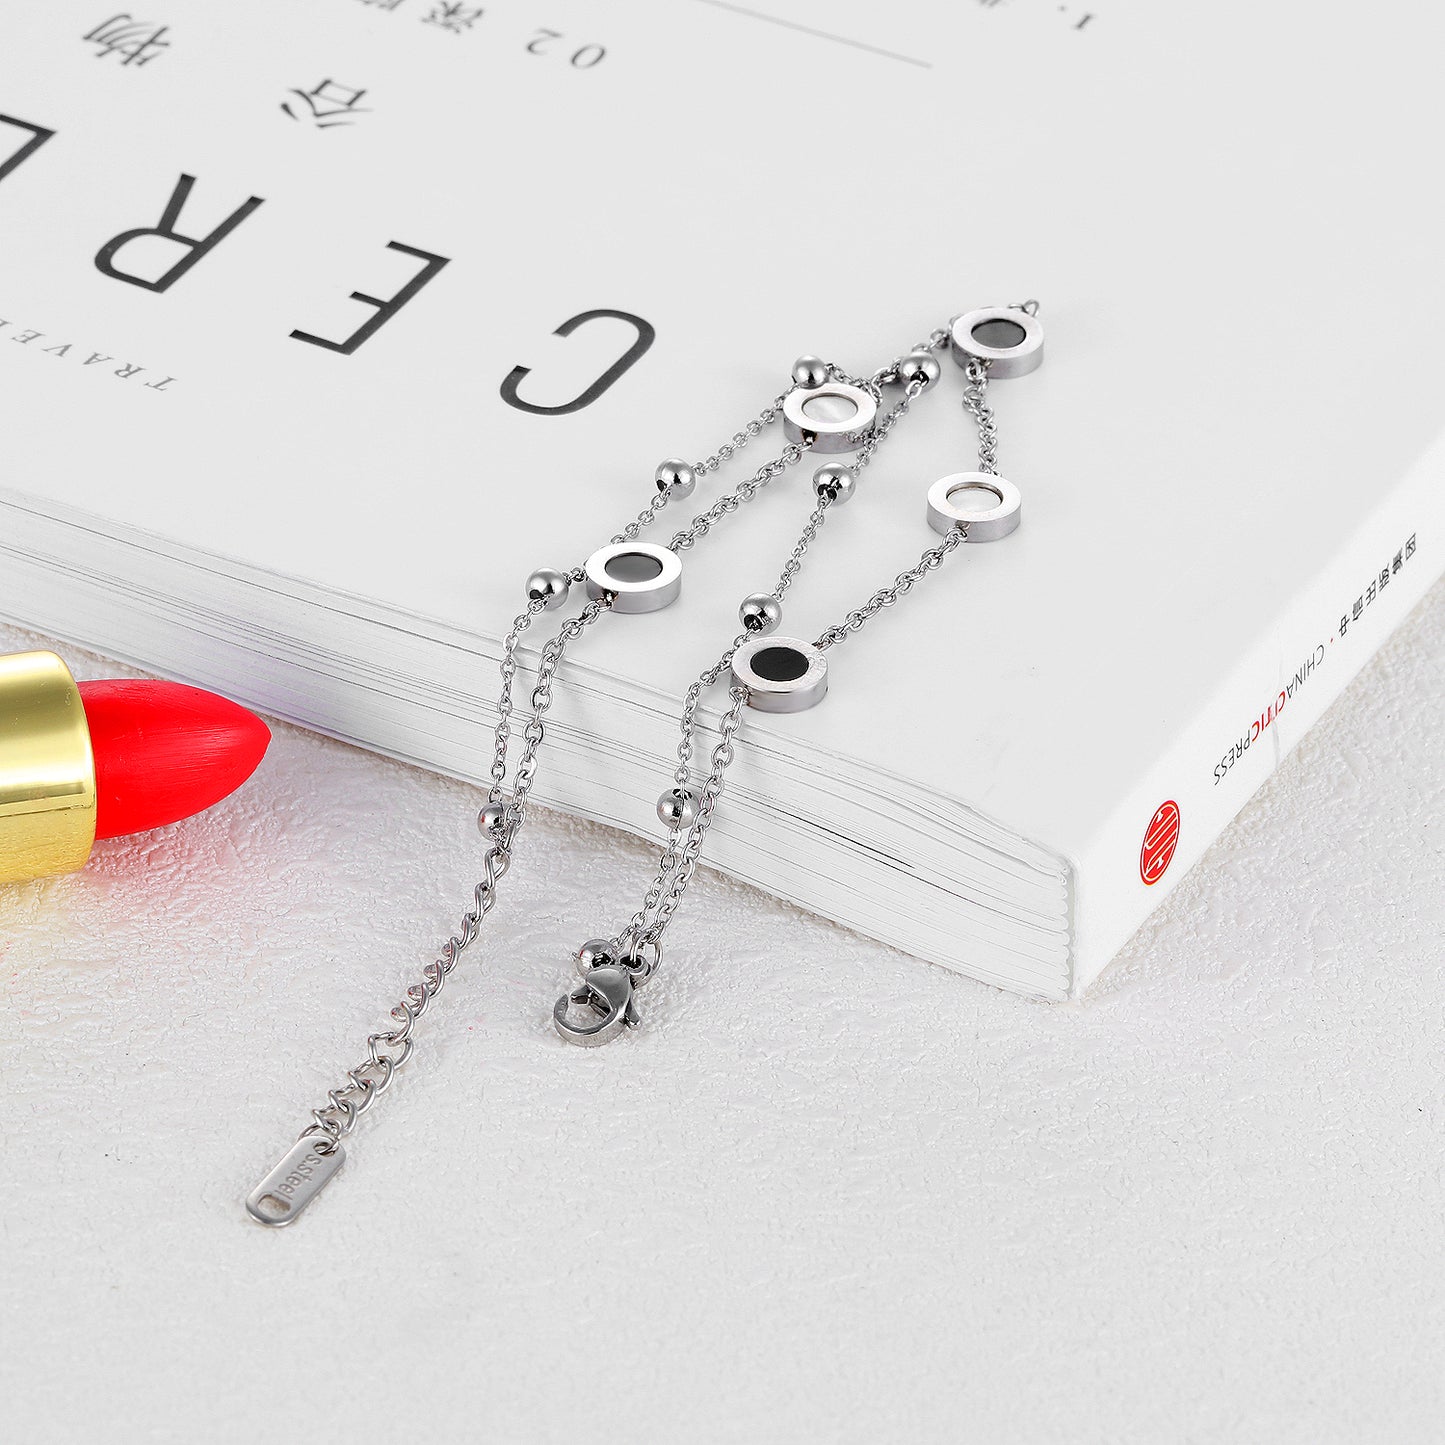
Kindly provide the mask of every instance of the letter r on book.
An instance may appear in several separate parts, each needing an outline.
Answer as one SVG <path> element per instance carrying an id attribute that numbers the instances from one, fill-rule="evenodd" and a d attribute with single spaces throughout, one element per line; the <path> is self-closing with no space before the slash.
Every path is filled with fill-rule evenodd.
<path id="1" fill-rule="evenodd" d="M 179 178 L 157 226 L 136 228 L 122 232 L 106 243 L 95 256 L 95 264 L 100 271 L 111 278 L 158 292 L 163 293 L 263 203 L 263 199 L 251 196 L 207 234 L 199 238 L 183 235 L 177 230 L 180 214 L 195 182 L 195 177 L 183 173 Z M 157 278 L 152 280 L 119 269 L 114 260 L 122 248 L 142 237 L 155 237 L 186 248 L 184 254 Z"/>

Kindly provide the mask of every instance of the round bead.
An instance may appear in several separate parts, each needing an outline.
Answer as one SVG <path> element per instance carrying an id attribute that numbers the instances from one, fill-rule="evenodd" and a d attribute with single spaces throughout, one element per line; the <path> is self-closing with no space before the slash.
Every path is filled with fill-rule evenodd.
<path id="1" fill-rule="evenodd" d="M 733 657 L 732 670 L 734 682 L 747 689 L 747 705 L 756 710 L 775 713 L 794 713 L 813 707 L 826 695 L 828 682 L 826 657 L 818 647 L 800 639 L 781 637 L 755 640 L 744 644 Z"/>
<path id="2" fill-rule="evenodd" d="M 696 487 L 696 474 L 694 468 L 686 462 L 677 458 L 669 458 L 660 463 L 655 472 L 656 489 L 672 500 L 681 500 L 690 495 Z"/>
<path id="3" fill-rule="evenodd" d="M 941 372 L 938 360 L 930 353 L 923 350 L 910 353 L 901 360 L 897 368 L 898 380 L 901 385 L 907 386 L 919 380 L 923 382 L 925 389 L 939 379 Z"/>
<path id="4" fill-rule="evenodd" d="M 739 607 L 739 618 L 745 630 L 755 635 L 765 635 L 776 630 L 782 619 L 782 610 L 780 600 L 772 594 L 753 593 L 745 598 Z"/>
<path id="5" fill-rule="evenodd" d="M 698 810 L 698 795 L 689 787 L 672 787 L 659 797 L 656 810 L 660 821 L 670 829 L 679 828 L 690 828 L 696 819 Z"/>
<path id="6" fill-rule="evenodd" d="M 554 567 L 542 567 L 533 572 L 526 582 L 526 594 L 530 601 L 540 601 L 546 611 L 554 609 L 565 603 L 570 587 L 570 579 L 566 573 Z"/>
<path id="7" fill-rule="evenodd" d="M 856 472 L 840 463 L 828 463 L 818 468 L 812 479 L 813 490 L 819 498 L 828 497 L 834 505 L 841 505 L 850 500 L 856 489 Z"/>
<path id="8" fill-rule="evenodd" d="M 792 367 L 791 375 L 793 381 L 797 386 L 810 389 L 822 386 L 828 379 L 828 366 L 818 356 L 806 354 L 797 358 Z"/>
<path id="9" fill-rule="evenodd" d="M 605 938 L 595 938 L 587 941 L 578 949 L 575 958 L 575 968 L 578 973 L 585 976 L 591 969 L 617 963 L 613 941 Z"/>
<path id="10" fill-rule="evenodd" d="M 989 362 L 988 376 L 991 380 L 1013 378 L 1027 374 L 1042 364 L 1044 336 L 1043 328 L 1037 317 L 1021 307 L 999 306 L 978 309 L 958 316 L 950 323 L 950 350 L 954 361 L 965 369 L 974 360 Z"/>
<path id="11" fill-rule="evenodd" d="M 830 454 L 856 451 L 872 433 L 877 416 L 877 400 L 861 387 L 838 381 L 829 381 L 812 388 L 798 387 L 786 394 L 782 404 L 785 440 L 810 446 L 815 453 Z"/>
<path id="12" fill-rule="evenodd" d="M 928 493 L 928 521 L 931 528 L 942 535 L 966 526 L 966 541 L 970 543 L 991 542 L 1005 537 L 1018 528 L 1021 518 L 1021 494 L 1014 484 L 992 473 L 966 472 L 948 475 L 933 484 Z"/>
<path id="13" fill-rule="evenodd" d="M 489 802 L 480 807 L 477 820 L 480 833 L 488 839 L 493 839 L 506 823 L 506 806 L 504 802 Z"/>

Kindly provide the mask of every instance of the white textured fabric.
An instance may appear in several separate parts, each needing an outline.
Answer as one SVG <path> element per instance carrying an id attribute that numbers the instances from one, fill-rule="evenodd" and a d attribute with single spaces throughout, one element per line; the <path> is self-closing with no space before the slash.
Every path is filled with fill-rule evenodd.
<path id="1" fill-rule="evenodd" d="M 1038 1005 L 918 963 L 705 872 L 695 881 L 637 1036 L 593 1052 L 561 1045 L 547 1018 L 575 945 L 632 905 L 653 859 L 641 843 L 550 814 L 536 817 L 487 933 L 419 1030 L 418 1056 L 359 1129 L 342 1175 L 294 1229 L 267 1232 L 244 1217 L 240 1199 L 291 1140 L 466 902 L 478 849 L 471 789 L 284 727 L 255 781 L 208 816 L 134 840 L 102 844 L 85 874 L 0 890 L 0 976 L 4 977 L 3 1396 L 7 1438 L 43 1442 L 342 1440 L 712 1442 L 1405 1442 L 1437 1440 L 1445 1412 L 1441 926 L 1445 907 L 1445 591 L 1438 590 L 1081 1005 Z M 120 670 L 68 652 L 84 677 Z M 37 640 L 0 628 L 4 651 Z"/>

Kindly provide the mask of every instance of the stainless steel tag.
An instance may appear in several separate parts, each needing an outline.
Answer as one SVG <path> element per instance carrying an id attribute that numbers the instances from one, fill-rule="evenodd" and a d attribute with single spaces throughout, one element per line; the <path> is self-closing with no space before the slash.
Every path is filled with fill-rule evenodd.
<path id="1" fill-rule="evenodd" d="M 253 1219 L 268 1226 L 279 1227 L 292 1223 L 339 1170 L 346 1157 L 340 1143 L 334 1144 L 329 1152 L 323 1154 L 317 1147 L 317 1136 L 307 1135 L 297 1141 L 259 1183 L 246 1200 L 246 1209 Z"/>

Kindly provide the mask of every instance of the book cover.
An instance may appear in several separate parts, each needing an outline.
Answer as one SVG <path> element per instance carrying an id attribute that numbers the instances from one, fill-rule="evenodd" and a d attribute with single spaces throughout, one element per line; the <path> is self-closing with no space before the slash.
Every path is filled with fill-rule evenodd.
<path id="1" fill-rule="evenodd" d="M 969 306 L 1037 295 L 1050 339 L 1041 371 L 994 387 L 1002 471 L 1024 491 L 1024 527 L 1004 544 L 970 549 L 838 652 L 828 705 L 791 718 L 753 717 L 707 861 L 908 950 L 1010 988 L 1061 998 L 1093 976 L 1439 573 L 1442 282 L 1433 258 L 1429 90 L 1399 83 L 1409 7 L 1377 7 L 1367 30 L 1307 20 L 1285 3 L 1162 12 L 1149 6 L 768 4 L 473 6 L 331 0 L 302 9 L 262 0 L 237 13 L 177 0 L 143 16 L 26 0 L 0 18 L 0 379 L 7 392 L 0 612 L 343 736 L 465 777 L 484 775 L 497 643 L 533 566 L 576 561 L 631 517 L 661 456 L 705 456 L 781 389 L 800 351 L 869 370 Z M 787 479 L 690 556 L 679 608 L 607 630 L 566 666 L 555 748 L 538 797 L 652 836 L 679 697 L 733 633 L 736 598 L 775 573 L 808 502 L 805 475 Z M 923 499 L 933 479 L 968 465 L 976 442 L 953 374 L 928 396 L 821 540 L 788 604 L 788 626 L 813 636 L 930 546 Z M 774 454 L 762 437 L 734 459 L 734 480 Z M 1284 65 L 1295 79 L 1285 114 L 1268 79 Z"/>

